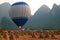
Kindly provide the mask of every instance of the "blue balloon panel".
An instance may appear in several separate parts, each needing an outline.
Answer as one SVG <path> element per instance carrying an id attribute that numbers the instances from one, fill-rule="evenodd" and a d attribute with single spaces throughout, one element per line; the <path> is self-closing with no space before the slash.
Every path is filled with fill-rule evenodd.
<path id="1" fill-rule="evenodd" d="M 17 2 L 13 4 L 12 5 L 12 6 L 17 5 L 29 5 L 27 3 L 23 2 Z"/>
<path id="2" fill-rule="evenodd" d="M 15 18 L 11 19 L 18 25 L 16 26 L 22 26 L 26 23 L 28 19 L 23 17 L 21 18 Z"/>

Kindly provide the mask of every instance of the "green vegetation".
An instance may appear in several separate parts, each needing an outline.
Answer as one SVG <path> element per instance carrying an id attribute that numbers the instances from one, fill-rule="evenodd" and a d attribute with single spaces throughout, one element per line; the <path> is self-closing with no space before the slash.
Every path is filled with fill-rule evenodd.
<path id="1" fill-rule="evenodd" d="M 1 30 L 18 30 L 18 28 L 16 24 L 9 18 L 7 17 L 3 17 L 1 22 L 2 28 Z"/>

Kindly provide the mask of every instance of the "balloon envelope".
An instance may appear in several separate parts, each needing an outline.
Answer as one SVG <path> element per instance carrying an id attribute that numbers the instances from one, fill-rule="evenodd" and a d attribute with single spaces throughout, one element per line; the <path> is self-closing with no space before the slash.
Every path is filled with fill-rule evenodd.
<path id="1" fill-rule="evenodd" d="M 9 14 L 11 18 L 17 25 L 18 26 L 22 26 L 26 23 L 28 19 L 31 15 L 31 11 L 29 5 L 27 3 L 23 2 L 17 2 L 13 4 L 10 9 L 10 13 Z"/>

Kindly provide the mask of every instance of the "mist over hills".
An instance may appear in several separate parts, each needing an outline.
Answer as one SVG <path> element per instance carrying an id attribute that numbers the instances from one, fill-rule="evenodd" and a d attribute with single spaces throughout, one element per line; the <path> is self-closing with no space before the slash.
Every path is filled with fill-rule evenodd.
<path id="1" fill-rule="evenodd" d="M 60 5 L 58 5 L 54 4 L 51 10 L 48 6 L 44 5 L 42 5 L 35 13 L 34 15 L 29 18 L 29 19 L 23 27 L 23 28 L 27 30 L 28 29 L 41 30 L 60 30 Z M 9 3 L 5 2 L 6 3 L 0 4 L 0 27 L 1 25 L 3 29 L 5 30 L 8 29 L 6 30 L 11 30 L 14 29 L 12 30 L 18 29 L 17 26 L 12 20 L 9 16 L 9 12 L 11 5 Z M 7 26 L 6 27 L 6 28 L 3 27 Z"/>
<path id="2" fill-rule="evenodd" d="M 0 23 L 2 18 L 3 17 L 5 17 L 3 16 L 9 17 L 9 10 L 11 5 L 7 2 L 4 2 L 6 3 L 0 4 Z"/>
<path id="3" fill-rule="evenodd" d="M 53 29 L 60 30 L 60 6 L 55 4 L 54 3 L 52 10 L 50 12 L 50 18 L 49 25 L 47 29 Z"/>
<path id="4" fill-rule="evenodd" d="M 42 24 L 47 23 L 45 22 L 49 19 L 46 18 L 48 18 L 48 14 L 50 11 L 50 9 L 45 5 L 44 5 L 38 9 L 36 13 L 31 17 L 33 18 L 30 18 L 26 24 L 25 23 L 24 27 L 28 28 L 28 27 L 32 29 L 42 29 L 42 26 L 45 26 Z"/>
<path id="5" fill-rule="evenodd" d="M 18 26 L 8 17 L 3 17 L 0 25 L 1 29 L 0 30 L 18 30 Z"/>
<path id="6" fill-rule="evenodd" d="M 60 28 L 60 5 L 58 5 L 54 4 L 52 9 L 51 10 L 45 5 L 44 5 L 37 10 L 36 12 L 28 21 L 24 26 L 24 28 L 29 29 L 42 30 L 48 29 L 49 30 L 59 30 Z"/>
<path id="7" fill-rule="evenodd" d="M 9 16 L 9 12 L 11 5 L 9 3 L 5 2 L 6 3 L 0 4 L 0 30 L 18 30 L 18 27 L 17 26 L 12 20 Z"/>

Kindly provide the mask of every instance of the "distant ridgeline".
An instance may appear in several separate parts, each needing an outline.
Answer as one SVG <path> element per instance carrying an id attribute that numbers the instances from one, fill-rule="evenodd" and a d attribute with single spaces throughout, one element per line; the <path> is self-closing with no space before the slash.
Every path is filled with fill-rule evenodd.
<path id="1" fill-rule="evenodd" d="M 54 4 L 52 9 L 51 10 L 45 5 L 44 5 L 38 9 L 36 13 L 32 16 L 24 26 L 25 29 L 28 30 L 30 29 L 35 30 L 60 30 L 60 5 L 58 5 Z"/>
<path id="2" fill-rule="evenodd" d="M 6 3 L 0 4 L 0 22 L 1 24 L 2 17 L 6 16 L 9 17 L 9 10 L 11 5 L 9 3 L 5 2 Z"/>
<path id="3" fill-rule="evenodd" d="M 58 5 L 54 4 L 52 9 L 50 11 L 49 7 L 48 7 L 45 5 L 44 5 L 37 10 L 35 14 L 31 17 L 31 12 L 30 8 L 28 4 L 24 2 L 17 2 L 11 5 L 8 3 L 4 3 L 0 5 L 0 30 L 18 30 L 18 26 L 19 28 L 20 26 L 24 28 L 22 29 L 29 30 L 60 30 L 60 5 Z"/>

